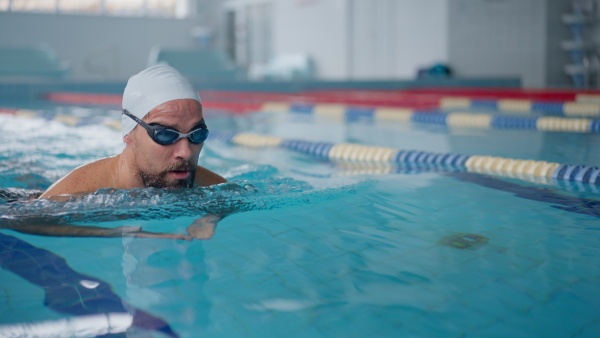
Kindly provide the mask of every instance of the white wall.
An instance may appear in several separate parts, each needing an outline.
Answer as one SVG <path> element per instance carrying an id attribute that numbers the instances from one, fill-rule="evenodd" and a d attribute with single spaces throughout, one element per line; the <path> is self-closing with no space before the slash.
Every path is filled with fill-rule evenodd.
<path id="1" fill-rule="evenodd" d="M 570 38 L 569 30 L 560 20 L 560 15 L 569 8 L 570 0 L 228 0 L 225 5 L 240 11 L 240 18 L 244 17 L 243 8 L 249 4 L 270 4 L 272 30 L 267 48 L 274 54 L 289 53 L 307 53 L 316 61 L 318 78 L 326 80 L 365 79 L 413 79 L 418 67 L 428 66 L 435 62 L 448 62 L 458 77 L 499 77 L 520 76 L 525 87 L 536 87 L 570 85 L 570 81 L 564 74 L 563 68 L 568 56 L 559 46 L 561 41 Z M 193 26 L 207 26 L 216 30 L 223 14 L 206 14 L 193 19 L 178 20 L 174 19 L 64 15 L 0 12 L 0 45 L 47 44 L 58 52 L 61 59 L 71 61 L 74 80 L 125 79 L 145 66 L 150 49 L 157 45 L 173 47 L 191 47 L 197 45 L 189 33 Z M 221 0 L 197 0 L 205 12 L 216 12 Z M 591 28 L 592 38 L 600 42 L 600 25 L 594 24 Z M 241 23 L 237 28 L 239 37 L 244 38 L 244 28 Z"/>
<path id="2" fill-rule="evenodd" d="M 75 80 L 126 79 L 146 66 L 149 52 L 153 46 L 188 47 L 194 46 L 195 42 L 189 33 L 194 24 L 193 20 L 151 18 L 117 17 L 82 15 L 64 15 L 5 12 L 0 12 L 0 45 L 5 46 L 45 44 L 57 51 L 61 60 L 70 61 Z M 93 57 L 90 68 L 89 57 Z"/>
<path id="3" fill-rule="evenodd" d="M 351 10 L 350 30 L 351 34 L 351 46 L 349 76 L 354 79 L 367 79 L 371 78 L 388 79 L 394 78 L 407 79 L 413 79 L 419 68 L 430 66 L 435 63 L 447 61 L 448 39 L 447 28 L 448 6 L 448 0 L 350 0 Z"/>
<path id="4" fill-rule="evenodd" d="M 561 16 L 570 10 L 571 0 L 231 0 L 239 9 L 252 3 L 270 3 L 272 7 L 272 53 L 306 52 L 316 61 L 318 77 L 324 80 L 369 79 L 413 79 L 418 69 L 440 62 L 448 63 L 457 78 L 520 78 L 524 87 L 570 86 L 570 80 L 564 73 L 564 66 L 568 61 L 568 55 L 560 46 L 561 41 L 571 38 L 567 26 L 561 22 Z"/>
<path id="5" fill-rule="evenodd" d="M 345 79 L 347 75 L 348 50 L 347 45 L 347 0 L 277 0 L 273 2 L 273 15 L 272 50 L 274 54 L 305 53 L 311 56 L 315 62 L 317 75 L 321 79 Z"/>
<path id="6" fill-rule="evenodd" d="M 418 68 L 447 60 L 447 22 L 448 0 L 251 0 L 231 0 L 226 3 L 226 8 L 235 9 L 239 24 L 236 34 L 238 40 L 238 61 L 244 64 L 247 59 L 244 55 L 249 39 L 248 25 L 244 21 L 245 11 L 260 4 L 270 3 L 272 20 L 271 45 L 272 55 L 300 53 L 308 54 L 316 63 L 318 79 L 326 80 L 369 79 L 411 79 L 415 77 Z"/>

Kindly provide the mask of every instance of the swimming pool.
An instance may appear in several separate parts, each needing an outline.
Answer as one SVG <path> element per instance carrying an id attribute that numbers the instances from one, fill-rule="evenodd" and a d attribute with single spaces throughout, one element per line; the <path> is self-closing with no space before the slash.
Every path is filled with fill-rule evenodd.
<path id="1" fill-rule="evenodd" d="M 208 141 L 199 162 L 237 184 L 170 192 L 150 190 L 104 191 L 67 202 L 24 201 L 78 165 L 121 151 L 120 132 L 102 124 L 72 127 L 54 119 L 16 117 L 0 114 L 1 222 L 26 219 L 50 223 L 113 227 L 129 225 L 152 231 L 182 232 L 193 220 L 208 213 L 229 213 L 210 240 L 193 242 L 157 239 L 40 237 L 1 229 L 0 336 L 34 336 L 37 331 L 84 337 L 125 331 L 134 337 L 151 330 L 158 336 L 264 337 L 279 336 L 419 337 L 428 336 L 557 336 L 597 337 L 600 333 L 600 269 L 598 188 L 557 182 L 538 182 L 423 167 L 325 161 L 283 148 L 238 146 L 215 139 Z M 209 128 L 216 133 L 243 132 L 320 142 L 347 143 L 444 153 L 496 156 L 599 166 L 598 134 L 546 133 L 533 130 L 492 130 L 452 129 L 434 124 L 358 120 L 352 123 L 303 114 L 276 114 L 265 112 L 242 117 L 208 115 Z M 82 116 L 99 113 L 85 109 L 50 108 L 46 112 Z M 115 112 L 103 111 L 101 115 L 114 116 Z"/>

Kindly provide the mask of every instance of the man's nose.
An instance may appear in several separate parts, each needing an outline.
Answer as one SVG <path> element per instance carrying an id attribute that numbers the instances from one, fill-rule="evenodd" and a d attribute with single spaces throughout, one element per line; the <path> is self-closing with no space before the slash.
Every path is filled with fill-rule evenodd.
<path id="1" fill-rule="evenodd" d="M 174 155 L 178 158 L 188 160 L 192 157 L 193 153 L 193 148 L 192 150 L 193 145 L 189 140 L 187 137 L 185 137 L 178 140 L 172 145 L 174 148 Z"/>

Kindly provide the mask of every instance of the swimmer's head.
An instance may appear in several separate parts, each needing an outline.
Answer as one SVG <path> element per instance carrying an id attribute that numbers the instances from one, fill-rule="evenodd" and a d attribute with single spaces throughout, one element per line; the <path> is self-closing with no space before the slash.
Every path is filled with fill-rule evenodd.
<path id="1" fill-rule="evenodd" d="M 123 94 L 122 108 L 141 119 L 157 106 L 166 102 L 178 99 L 194 99 L 201 103 L 198 92 L 190 82 L 180 73 L 174 68 L 167 65 L 156 65 L 146 69 L 131 77 L 128 81 Z M 122 115 L 122 135 L 125 136 L 134 129 L 137 123 L 126 115 Z"/>

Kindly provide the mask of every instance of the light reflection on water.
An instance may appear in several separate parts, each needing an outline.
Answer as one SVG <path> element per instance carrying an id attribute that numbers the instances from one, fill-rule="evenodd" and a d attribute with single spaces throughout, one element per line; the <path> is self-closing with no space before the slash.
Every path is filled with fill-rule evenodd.
<path id="1" fill-rule="evenodd" d="M 53 182 L 63 176 L 75 167 L 103 157 L 116 155 L 124 147 L 119 133 L 103 125 L 92 125 L 73 128 L 56 121 L 47 121 L 43 119 L 35 119 L 17 118 L 0 114 L 0 128 L 2 132 L 0 136 L 0 165 L 1 175 L 42 175 L 46 180 L 46 186 L 39 184 L 38 189 L 44 189 Z"/>

